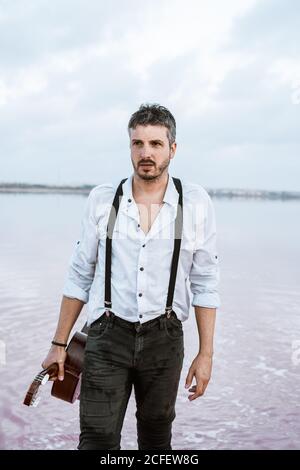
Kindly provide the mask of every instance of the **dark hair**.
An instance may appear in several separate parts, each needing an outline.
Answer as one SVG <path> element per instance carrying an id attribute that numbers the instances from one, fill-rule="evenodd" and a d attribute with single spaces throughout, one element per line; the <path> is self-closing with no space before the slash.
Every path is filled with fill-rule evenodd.
<path id="1" fill-rule="evenodd" d="M 130 134 L 130 129 L 135 129 L 139 125 L 161 125 L 167 127 L 167 134 L 170 146 L 175 142 L 176 136 L 176 122 L 173 116 L 169 110 L 163 106 L 156 104 L 142 104 L 136 112 L 132 114 L 128 124 L 128 131 Z"/>

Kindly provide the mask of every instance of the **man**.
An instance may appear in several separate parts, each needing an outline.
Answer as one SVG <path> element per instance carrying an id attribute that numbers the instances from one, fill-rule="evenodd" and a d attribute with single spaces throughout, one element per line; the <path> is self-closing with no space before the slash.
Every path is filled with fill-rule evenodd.
<path id="1" fill-rule="evenodd" d="M 209 195 L 199 184 L 182 183 L 168 174 L 168 167 L 176 152 L 176 122 L 170 111 L 161 105 L 142 105 L 131 117 L 128 126 L 133 174 L 123 182 L 121 199 L 111 239 L 111 279 L 106 278 L 107 232 L 110 212 L 117 188 L 110 184 L 99 185 L 90 192 L 82 223 L 82 236 L 73 253 L 64 289 L 59 320 L 52 347 L 43 363 L 43 368 L 56 361 L 59 366 L 58 379 L 64 380 L 65 345 L 84 304 L 89 302 L 88 326 L 90 326 L 85 353 L 80 400 L 80 422 L 81 428 L 79 449 L 120 449 L 121 429 L 133 385 L 135 391 L 138 445 L 139 449 L 171 449 L 172 426 L 175 416 L 175 405 L 184 354 L 182 322 L 188 318 L 190 303 L 186 282 L 189 277 L 199 336 L 199 351 L 189 369 L 186 379 L 186 386 L 191 393 L 188 398 L 193 401 L 204 393 L 211 375 L 216 308 L 220 305 L 218 290 L 219 270 L 216 249 L 216 230 L 214 210 Z M 178 209 L 183 199 L 179 257 L 173 266 L 175 227 L 180 219 Z M 111 300 L 105 297 L 107 282 L 111 282 Z M 191 386 L 194 377 L 197 384 Z M 172 288 L 172 279 L 176 281 Z"/>

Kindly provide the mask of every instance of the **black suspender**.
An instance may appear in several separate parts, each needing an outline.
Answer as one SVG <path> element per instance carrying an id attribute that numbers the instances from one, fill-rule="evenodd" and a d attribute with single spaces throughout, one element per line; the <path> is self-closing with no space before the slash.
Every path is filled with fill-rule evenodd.
<path id="1" fill-rule="evenodd" d="M 174 245 L 168 291 L 165 312 L 168 316 L 171 313 L 175 287 L 180 249 L 182 235 L 183 221 L 183 206 L 182 185 L 180 179 L 172 177 L 174 183 L 177 191 L 179 194 L 177 209 L 177 213 L 175 221 L 175 228 Z M 121 199 L 123 195 L 122 185 L 128 178 L 124 178 L 120 183 L 116 191 L 109 217 L 107 228 L 105 263 L 105 290 L 104 305 L 107 311 L 112 308 L 111 295 L 111 265 L 112 239 L 113 231 L 118 212 Z"/>
<path id="2" fill-rule="evenodd" d="M 175 228 L 174 245 L 169 283 L 167 299 L 165 310 L 165 313 L 170 313 L 172 310 L 172 306 L 173 300 L 176 281 L 177 272 L 181 241 L 182 236 L 183 220 L 183 203 L 182 188 L 181 181 L 178 179 L 173 177 L 174 183 L 179 194 L 177 209 L 177 213 L 175 223 Z"/>
<path id="3" fill-rule="evenodd" d="M 106 310 L 110 310 L 112 306 L 111 299 L 111 259 L 112 243 L 112 239 L 113 231 L 119 208 L 119 206 L 123 193 L 122 185 L 128 178 L 124 178 L 120 183 L 115 194 L 112 207 L 110 213 L 107 228 L 106 244 L 105 265 L 105 290 L 104 305 L 106 308 Z"/>

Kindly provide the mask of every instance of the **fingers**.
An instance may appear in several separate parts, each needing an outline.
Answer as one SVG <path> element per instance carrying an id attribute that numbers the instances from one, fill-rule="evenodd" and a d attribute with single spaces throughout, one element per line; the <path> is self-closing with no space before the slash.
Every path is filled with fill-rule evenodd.
<path id="1" fill-rule="evenodd" d="M 48 369 L 49 367 L 49 374 L 50 376 L 49 380 L 54 381 L 57 379 L 61 381 L 65 380 L 64 379 L 64 365 L 66 357 L 66 353 L 63 349 L 63 351 L 51 350 L 48 354 L 46 358 L 44 360 L 41 365 L 42 365 L 43 369 Z"/>
<path id="2" fill-rule="evenodd" d="M 58 378 L 60 381 L 64 380 L 64 361 L 62 360 L 58 360 L 58 365 L 59 369 L 58 374 Z"/>
<path id="3" fill-rule="evenodd" d="M 42 368 L 45 369 L 50 365 L 49 362 L 48 362 L 45 360 L 44 360 L 41 365 Z"/>
<path id="4" fill-rule="evenodd" d="M 196 390 L 196 392 L 192 395 L 191 395 L 187 398 L 191 401 L 192 401 L 199 397 L 203 395 L 204 391 L 203 393 L 203 388 Z"/>
<path id="5" fill-rule="evenodd" d="M 202 380 L 198 381 L 197 385 L 192 386 L 188 391 L 194 394 L 188 396 L 188 398 L 190 401 L 194 400 L 200 396 L 202 396 L 204 393 L 208 384 L 208 381 L 200 381 Z"/>
<path id="6" fill-rule="evenodd" d="M 191 401 L 203 395 L 205 391 L 210 379 L 211 369 L 211 360 L 209 365 L 206 360 L 197 356 L 197 358 L 193 362 L 189 370 L 186 378 L 186 382 L 185 387 L 187 390 L 193 394 L 188 397 L 190 401 Z M 196 381 L 196 385 L 191 387 L 192 381 L 195 376 Z"/>
<path id="7" fill-rule="evenodd" d="M 194 372 L 190 367 L 186 380 L 185 388 L 187 388 L 191 386 L 193 378 Z"/>
<path id="8" fill-rule="evenodd" d="M 57 374 L 56 376 L 53 376 L 49 378 L 49 381 L 56 381 L 58 378 Z"/>

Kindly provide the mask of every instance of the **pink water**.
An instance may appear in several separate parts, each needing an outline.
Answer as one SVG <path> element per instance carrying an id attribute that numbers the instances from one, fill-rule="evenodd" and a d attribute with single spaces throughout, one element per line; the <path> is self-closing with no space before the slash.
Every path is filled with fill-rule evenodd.
<path id="1" fill-rule="evenodd" d="M 184 385 L 188 369 L 198 349 L 197 330 L 192 308 L 189 320 L 184 324 L 185 342 L 185 359 L 176 408 L 177 415 L 173 427 L 173 449 L 295 449 L 300 447 L 300 356 L 297 351 L 300 347 L 300 287 L 299 203 L 285 202 L 215 201 L 219 235 L 219 254 L 222 270 L 221 288 L 222 306 L 218 311 L 213 375 L 205 396 L 189 403 Z M 0 449 L 76 449 L 78 437 L 78 403 L 71 405 L 50 397 L 50 383 L 44 387 L 41 404 L 36 408 L 22 406 L 25 391 L 39 369 L 53 335 L 60 304 L 61 292 L 69 256 L 78 237 L 84 198 L 79 196 L 37 195 L 0 195 L 0 294 L 1 298 L 0 349 L 1 388 L 0 393 Z M 131 396 L 122 433 L 122 449 L 136 449 L 135 402 Z M 84 322 L 84 310 L 77 328 Z"/>

